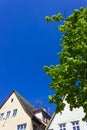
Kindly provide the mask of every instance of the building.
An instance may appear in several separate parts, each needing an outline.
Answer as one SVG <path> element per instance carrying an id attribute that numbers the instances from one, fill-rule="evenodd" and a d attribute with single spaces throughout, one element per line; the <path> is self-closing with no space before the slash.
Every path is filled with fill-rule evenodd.
<path id="1" fill-rule="evenodd" d="M 48 125 L 45 130 L 87 130 L 87 121 L 82 121 L 83 116 L 84 118 L 85 112 L 84 114 L 83 109 L 81 106 L 78 110 L 78 108 L 72 110 L 74 111 L 70 111 L 69 106 L 70 105 L 66 103 L 66 105 L 64 111 L 61 113 L 57 113 L 59 114 L 54 113 Z"/>
<path id="2" fill-rule="evenodd" d="M 1 106 L 0 111 L 0 130 L 45 130 L 46 127 L 51 117 L 50 116 L 44 109 L 40 110 L 38 110 L 23 98 L 20 94 L 15 91 L 13 91 L 8 97 L 5 101 Z"/>

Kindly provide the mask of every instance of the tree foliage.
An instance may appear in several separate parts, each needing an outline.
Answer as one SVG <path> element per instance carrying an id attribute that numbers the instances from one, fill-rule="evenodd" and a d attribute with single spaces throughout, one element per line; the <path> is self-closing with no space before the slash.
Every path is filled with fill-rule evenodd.
<path id="1" fill-rule="evenodd" d="M 85 114 L 86 112 L 84 119 L 85 121 L 87 118 L 87 8 L 80 8 L 80 10 L 74 10 L 74 12 L 69 16 L 65 19 L 63 18 L 61 14 L 53 15 L 52 17 L 46 16 L 46 20 L 54 22 L 55 21 L 59 21 L 63 20 L 63 25 L 61 25 L 58 27 L 60 32 L 64 33 L 63 34 L 62 37 L 62 41 L 61 46 L 62 50 L 59 54 L 60 64 L 54 66 L 54 65 L 49 66 L 51 67 L 45 66 L 44 67 L 45 72 L 46 70 L 46 74 L 52 78 L 52 83 L 50 84 L 50 88 L 54 90 L 55 90 L 55 94 L 50 96 L 49 97 L 50 102 L 55 104 L 57 105 L 56 110 L 56 112 L 60 112 L 64 109 L 65 105 L 63 101 L 64 98 L 70 105 L 70 110 L 74 110 L 72 109 L 75 108 L 83 107 Z"/>

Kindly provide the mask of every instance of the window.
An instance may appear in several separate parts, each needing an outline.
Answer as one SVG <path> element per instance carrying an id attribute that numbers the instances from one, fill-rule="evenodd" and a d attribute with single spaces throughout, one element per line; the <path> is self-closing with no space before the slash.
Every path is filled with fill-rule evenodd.
<path id="1" fill-rule="evenodd" d="M 26 130 L 26 125 L 27 127 L 26 122 L 25 124 L 21 124 L 17 126 L 17 130 Z"/>
<path id="2" fill-rule="evenodd" d="M 13 102 L 13 100 L 15 99 L 11 98 L 11 102 Z"/>
<path id="3" fill-rule="evenodd" d="M 33 128 L 33 130 L 37 130 L 37 127 L 34 123 Z"/>
<path id="4" fill-rule="evenodd" d="M 46 117 L 47 116 L 43 115 L 43 121 L 46 122 Z"/>
<path id="5" fill-rule="evenodd" d="M 8 111 L 6 117 L 6 119 L 9 118 L 11 111 Z"/>
<path id="6" fill-rule="evenodd" d="M 17 112 L 17 109 L 14 109 L 13 112 L 13 117 L 16 116 Z"/>
<path id="7" fill-rule="evenodd" d="M 59 124 L 60 129 L 58 130 L 66 130 L 66 124 L 65 123 L 63 124 Z"/>
<path id="8" fill-rule="evenodd" d="M 87 119 L 86 121 L 86 126 L 87 124 Z"/>
<path id="9" fill-rule="evenodd" d="M 2 120 L 4 116 L 4 113 L 1 113 L 0 116 L 0 120 Z"/>
<path id="10" fill-rule="evenodd" d="M 73 130 L 80 130 L 79 121 L 74 121 L 76 122 L 72 122 Z"/>

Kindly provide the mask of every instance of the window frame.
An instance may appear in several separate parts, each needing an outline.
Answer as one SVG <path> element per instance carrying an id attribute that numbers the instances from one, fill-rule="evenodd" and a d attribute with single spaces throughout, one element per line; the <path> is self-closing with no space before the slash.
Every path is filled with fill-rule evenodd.
<path id="1" fill-rule="evenodd" d="M 47 116 L 43 115 L 43 122 L 46 122 L 46 117 Z"/>
<path id="2" fill-rule="evenodd" d="M 71 122 L 72 124 L 72 126 L 73 130 L 80 130 L 80 128 L 79 121 L 75 121 Z"/>
<path id="3" fill-rule="evenodd" d="M 11 104 L 13 102 L 14 98 L 11 98 Z"/>
<path id="4" fill-rule="evenodd" d="M 27 126 L 27 123 L 25 123 L 17 125 L 17 130 L 26 130 Z"/>
<path id="5" fill-rule="evenodd" d="M 66 123 L 57 124 L 59 125 L 59 130 L 66 130 Z"/>
<path id="6" fill-rule="evenodd" d="M 2 120 L 4 116 L 4 113 L 1 113 L 0 116 L 0 120 Z"/>
<path id="7" fill-rule="evenodd" d="M 12 118 L 13 116 L 14 118 L 17 114 L 18 109 L 14 109 L 13 112 Z"/>
<path id="8" fill-rule="evenodd" d="M 7 120 L 10 116 L 11 111 L 7 111 L 6 118 Z"/>

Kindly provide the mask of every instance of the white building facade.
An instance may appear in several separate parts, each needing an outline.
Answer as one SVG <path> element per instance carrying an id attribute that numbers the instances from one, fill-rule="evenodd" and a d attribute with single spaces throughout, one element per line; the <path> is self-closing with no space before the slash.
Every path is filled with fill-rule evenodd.
<path id="1" fill-rule="evenodd" d="M 63 112 L 62 113 L 54 114 L 51 120 L 50 121 L 49 125 L 47 126 L 45 130 L 87 130 L 87 121 L 82 121 L 82 119 L 84 116 L 85 115 L 83 111 L 83 108 L 75 109 L 72 110 L 74 111 L 70 111 L 69 106 L 67 103 L 66 106 Z"/>

